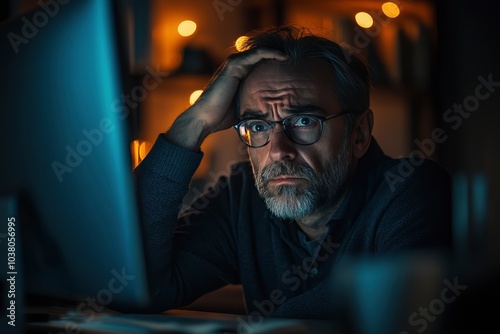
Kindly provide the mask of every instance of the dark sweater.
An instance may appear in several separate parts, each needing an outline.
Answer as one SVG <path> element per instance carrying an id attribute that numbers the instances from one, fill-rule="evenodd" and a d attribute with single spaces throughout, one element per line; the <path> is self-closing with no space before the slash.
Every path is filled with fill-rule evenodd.
<path id="1" fill-rule="evenodd" d="M 441 166 L 430 160 L 391 159 L 384 154 L 374 139 L 365 155 L 360 161 L 345 199 L 330 221 L 330 231 L 316 257 L 309 252 L 298 239 L 298 226 L 293 222 L 276 219 L 267 209 L 254 184 L 251 168 L 247 161 L 233 165 L 231 176 L 222 178 L 178 218 L 189 183 L 202 158 L 202 154 L 189 151 L 171 144 L 160 135 L 153 148 L 135 171 L 146 247 L 147 262 L 153 298 L 152 311 L 160 311 L 188 304 L 204 294 L 230 283 L 242 284 L 248 312 L 265 316 L 312 318 L 324 318 L 328 312 L 329 294 L 329 278 L 337 264 L 350 256 L 395 254 L 418 249 L 450 248 L 451 242 L 450 196 L 450 177 Z"/>

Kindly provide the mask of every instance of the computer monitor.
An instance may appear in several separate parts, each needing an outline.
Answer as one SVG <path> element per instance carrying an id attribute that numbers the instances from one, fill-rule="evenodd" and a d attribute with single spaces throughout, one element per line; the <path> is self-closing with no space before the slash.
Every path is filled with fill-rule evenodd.
<path id="1" fill-rule="evenodd" d="M 18 285 L 22 282 L 26 294 L 85 301 L 94 300 L 102 306 L 147 304 L 148 291 L 141 232 L 136 204 L 130 154 L 128 117 L 126 107 L 120 100 L 122 94 L 127 94 L 121 63 L 124 59 L 119 47 L 119 35 L 116 22 L 116 3 L 102 0 L 45 1 L 32 11 L 3 24 L 0 35 L 0 137 L 2 161 L 0 165 L 0 195 L 3 202 L 2 223 L 2 252 L 7 252 L 7 217 L 15 216 L 16 245 L 20 255 L 22 246 L 23 259 L 16 257 L 15 270 L 24 266 L 24 272 L 17 272 Z M 7 253 L 3 254 L 2 267 L 7 264 Z"/>

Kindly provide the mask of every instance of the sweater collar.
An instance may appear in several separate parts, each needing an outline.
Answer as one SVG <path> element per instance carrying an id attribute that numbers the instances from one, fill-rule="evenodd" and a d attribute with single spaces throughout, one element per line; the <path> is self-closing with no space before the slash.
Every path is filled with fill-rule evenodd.
<path id="1" fill-rule="evenodd" d="M 361 210 L 368 195 L 371 191 L 371 184 L 377 172 L 379 166 L 390 158 L 386 156 L 374 138 L 372 137 L 370 145 L 364 156 L 359 160 L 358 165 L 344 199 L 338 209 L 332 216 L 331 220 L 336 221 L 356 217 Z"/>

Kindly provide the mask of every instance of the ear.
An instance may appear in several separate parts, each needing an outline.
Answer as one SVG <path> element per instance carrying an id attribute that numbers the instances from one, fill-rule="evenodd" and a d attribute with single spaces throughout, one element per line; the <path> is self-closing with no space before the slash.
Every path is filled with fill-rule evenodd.
<path id="1" fill-rule="evenodd" d="M 373 113 L 371 109 L 367 109 L 359 116 L 357 120 L 351 136 L 351 141 L 352 153 L 354 157 L 358 159 L 362 157 L 366 152 L 371 142 L 371 137 L 373 126 Z"/>

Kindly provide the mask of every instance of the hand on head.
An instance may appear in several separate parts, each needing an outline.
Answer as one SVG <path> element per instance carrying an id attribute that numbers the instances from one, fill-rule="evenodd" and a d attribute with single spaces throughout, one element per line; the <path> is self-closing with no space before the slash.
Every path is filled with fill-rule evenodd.
<path id="1" fill-rule="evenodd" d="M 281 61 L 286 61 L 287 57 L 280 51 L 269 49 L 254 49 L 234 54 L 228 57 L 215 74 L 198 100 L 182 114 L 178 117 L 166 135 L 171 142 L 189 149 L 197 150 L 203 141 L 209 134 L 229 128 L 237 122 L 237 114 L 235 110 L 235 103 L 234 99 L 240 83 L 248 74 L 252 66 L 265 59 Z"/>

